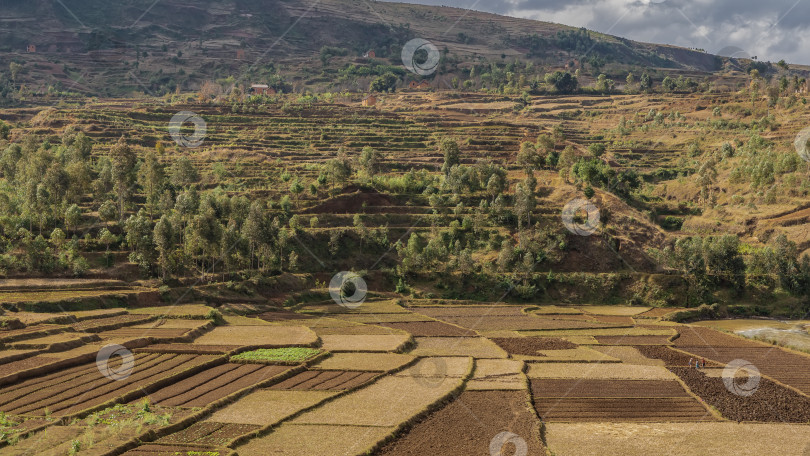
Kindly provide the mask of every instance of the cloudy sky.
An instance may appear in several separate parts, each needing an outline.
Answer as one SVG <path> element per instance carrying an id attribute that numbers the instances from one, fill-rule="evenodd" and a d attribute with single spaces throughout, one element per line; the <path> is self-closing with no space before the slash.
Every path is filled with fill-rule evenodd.
<path id="1" fill-rule="evenodd" d="M 783 58 L 790 63 L 810 64 L 810 0 L 535 0 L 398 0 L 413 3 L 452 6 L 584 27 L 594 30 L 640 41 L 669 44 L 704 49 L 708 52 L 725 54 L 742 53 L 764 60 L 777 61 Z"/>

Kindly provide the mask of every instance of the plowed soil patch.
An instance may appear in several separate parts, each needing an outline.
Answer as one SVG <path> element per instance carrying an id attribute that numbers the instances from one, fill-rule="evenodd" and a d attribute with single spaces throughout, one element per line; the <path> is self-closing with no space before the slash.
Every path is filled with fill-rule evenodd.
<path id="1" fill-rule="evenodd" d="M 260 429 L 259 425 L 226 423 L 222 423 L 207 421 L 195 423 L 187 428 L 159 439 L 157 443 L 168 444 L 190 444 L 211 445 L 216 446 L 223 445 L 240 436 Z"/>
<path id="2" fill-rule="evenodd" d="M 694 357 L 685 354 L 663 346 L 642 345 L 635 347 L 640 353 L 649 358 L 662 360 L 667 367 L 673 366 L 686 367 L 690 365 L 690 359 L 694 362 Z M 707 367 L 718 367 L 720 365 L 709 360 L 707 360 Z"/>
<path id="3" fill-rule="evenodd" d="M 452 337 L 475 336 L 474 331 L 445 323 L 437 321 L 429 322 L 395 322 L 379 323 L 379 325 L 405 331 L 414 336 L 439 336 Z"/>
<path id="4" fill-rule="evenodd" d="M 491 340 L 500 347 L 511 354 L 524 355 L 538 355 L 537 350 L 551 350 L 574 349 L 579 347 L 575 344 L 560 338 L 548 337 L 516 337 L 514 338 L 492 338 Z"/>
<path id="5" fill-rule="evenodd" d="M 806 397 L 764 378 L 760 378 L 756 391 L 751 396 L 742 396 L 734 394 L 728 390 L 722 378 L 706 376 L 702 371 L 696 369 L 671 367 L 671 371 L 680 377 L 692 392 L 714 407 L 726 418 L 737 421 L 754 421 L 777 422 L 806 423 L 810 421 L 810 398 Z M 741 379 L 741 384 L 745 384 L 745 379 Z"/>
<path id="6" fill-rule="evenodd" d="M 393 197 L 385 194 L 361 190 L 354 193 L 340 195 L 323 202 L 316 206 L 304 210 L 303 213 L 308 214 L 354 214 L 364 212 L 366 207 L 371 206 L 386 206 L 388 210 L 397 205 Z"/>
<path id="7" fill-rule="evenodd" d="M 681 350 L 725 364 L 737 359 L 741 359 L 753 364 L 763 374 L 771 377 L 780 382 L 798 389 L 806 393 L 810 393 L 810 357 L 786 351 L 776 347 L 759 346 L 746 348 L 722 347 L 680 347 Z"/>
<path id="8" fill-rule="evenodd" d="M 532 379 L 531 384 L 532 394 L 537 398 L 642 398 L 665 397 L 691 397 L 677 381 L 643 380 L 580 380 L 558 379 Z"/>
<path id="9" fill-rule="evenodd" d="M 26 370 L 46 365 L 52 362 L 58 361 L 58 358 L 48 357 L 40 357 L 38 356 L 33 358 L 29 358 L 0 365 L 0 377 L 2 377 Z"/>
<path id="10" fill-rule="evenodd" d="M 597 341 L 601 344 L 608 345 L 667 345 L 671 344 L 668 336 L 594 336 Z"/>
<path id="11" fill-rule="evenodd" d="M 712 421 L 717 420 L 711 413 L 692 397 L 683 397 L 679 398 L 535 398 L 535 405 L 538 413 L 543 421 L 612 421 L 616 420 L 625 421 Z"/>
<path id="12" fill-rule="evenodd" d="M 713 348 L 720 347 L 735 347 L 739 348 L 748 347 L 762 347 L 765 345 L 755 342 L 749 341 L 741 337 L 730 335 L 704 327 L 694 326 L 680 326 L 677 330 L 680 336 L 674 340 L 674 346 L 679 347 L 709 347 Z"/>
<path id="13" fill-rule="evenodd" d="M 334 371 L 323 371 L 306 371 L 292 377 L 270 387 L 271 390 L 318 390 L 333 391 L 349 389 L 366 383 L 378 375 L 372 372 Z"/>
<path id="14" fill-rule="evenodd" d="M 290 367 L 278 366 L 269 366 L 253 364 L 245 364 L 227 363 L 206 370 L 149 395 L 151 402 L 165 406 L 196 407 L 203 407 L 217 400 L 242 389 L 272 378 L 286 371 Z"/>
<path id="15" fill-rule="evenodd" d="M 538 455 L 545 454 L 545 450 L 539 438 L 540 423 L 530 408 L 528 396 L 525 391 L 466 391 L 450 404 L 420 421 L 405 434 L 381 449 L 377 454 L 388 456 L 457 455 L 490 455 L 490 443 L 495 436 L 505 431 L 515 434 L 527 442 L 527 455 Z M 507 448 L 511 445 L 504 445 L 505 454 L 511 454 Z"/>
<path id="16" fill-rule="evenodd" d="M 81 411 L 130 394 L 155 383 L 178 375 L 187 370 L 214 360 L 214 356 L 142 354 L 135 354 L 134 367 L 129 377 L 120 381 L 103 376 L 95 362 L 85 364 L 50 374 L 25 380 L 0 389 L 0 409 L 7 413 L 40 416 L 46 414 L 46 409 L 55 416 L 62 416 Z"/>
<path id="17" fill-rule="evenodd" d="M 721 377 L 706 376 L 704 371 L 687 367 L 675 367 L 687 365 L 689 356 L 678 353 L 666 347 L 638 347 L 647 357 L 658 357 L 665 360 L 669 370 L 678 376 L 692 392 L 702 398 L 705 402 L 714 407 L 726 418 L 737 421 L 794 422 L 810 422 L 810 398 L 802 395 L 762 377 L 752 395 L 746 396 L 734 394 L 727 388 Z M 707 367 L 724 366 L 707 362 Z M 739 379 L 740 385 L 745 384 L 745 378 Z"/>

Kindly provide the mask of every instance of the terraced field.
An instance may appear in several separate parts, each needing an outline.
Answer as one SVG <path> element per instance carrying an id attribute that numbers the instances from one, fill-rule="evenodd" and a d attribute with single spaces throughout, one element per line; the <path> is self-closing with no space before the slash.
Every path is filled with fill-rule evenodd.
<path id="1" fill-rule="evenodd" d="M 225 454 L 357 455 L 365 453 L 408 456 L 430 452 L 486 452 L 490 445 L 515 446 L 539 455 L 547 449 L 564 454 L 573 445 L 566 433 L 576 424 L 597 433 L 606 426 L 671 426 L 678 429 L 693 421 L 698 426 L 727 421 L 804 423 L 810 420 L 810 398 L 801 389 L 801 379 L 779 365 L 800 366 L 810 357 L 697 326 L 665 325 L 650 317 L 641 325 L 582 328 L 567 331 L 556 328 L 524 330 L 523 320 L 591 322 L 608 312 L 603 309 L 560 310 L 531 316 L 520 306 L 395 307 L 377 303 L 368 309 L 313 316 L 291 310 L 276 313 L 261 309 L 253 315 L 279 314 L 272 324 L 253 316 L 243 316 L 217 327 L 189 312 L 176 319 L 154 320 L 154 315 L 171 313 L 128 314 L 124 309 L 78 322 L 69 318 L 61 324 L 44 322 L 5 332 L 5 341 L 31 341 L 55 336 L 198 328 L 203 336 L 172 343 L 154 342 L 140 335 L 134 351 L 134 370 L 120 382 L 104 376 L 93 359 L 103 341 L 87 340 L 84 345 L 59 352 L 5 348 L 4 379 L 0 388 L 0 409 L 6 415 L 3 433 L 30 433 L 0 450 L 14 455 L 17 449 L 40 448 L 43 454 L 56 454 L 73 445 L 131 455 L 164 455 L 194 452 Z M 749 359 L 763 374 L 752 396 L 737 396 L 724 382 L 722 367 L 737 357 Z M 229 363 L 227 357 L 283 342 L 284 338 L 302 341 L 300 363 L 249 358 Z M 382 328 L 373 323 L 348 322 L 346 318 L 366 315 L 412 316 L 422 320 L 386 323 L 383 329 L 396 330 L 398 334 L 357 334 L 359 328 Z M 453 323 L 459 318 L 482 318 L 487 311 L 498 313 L 500 330 L 463 330 Z M 134 411 L 123 434 L 108 433 L 95 415 L 115 416 Z M 689 368 L 689 360 L 704 355 L 708 361 L 705 369 Z M 613 313 L 624 318 L 634 310 L 617 308 Z M 76 419 L 69 425 L 50 417 Z M 627 445 L 620 436 L 612 436 L 617 445 Z M 100 330 L 96 333 L 78 333 L 75 329 Z M 541 422 L 548 426 L 545 435 L 539 432 Z M 293 353 L 292 348 L 266 350 Z M 326 327 L 330 334 L 317 334 Z"/>

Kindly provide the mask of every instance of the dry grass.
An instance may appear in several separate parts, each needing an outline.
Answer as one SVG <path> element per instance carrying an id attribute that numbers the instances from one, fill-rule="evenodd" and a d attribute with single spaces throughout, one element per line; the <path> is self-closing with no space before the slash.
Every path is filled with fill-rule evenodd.
<path id="1" fill-rule="evenodd" d="M 319 336 L 324 335 L 338 335 L 342 334 L 347 335 L 378 335 L 407 334 L 407 332 L 397 329 L 374 325 L 366 325 L 362 325 L 343 327 L 314 327 L 313 329 Z"/>
<path id="2" fill-rule="evenodd" d="M 671 336 L 677 333 L 674 329 L 663 327 L 660 329 L 656 329 L 637 327 L 629 327 L 625 328 L 611 328 L 571 330 L 552 330 L 530 331 L 520 331 L 521 335 L 534 336 L 564 337 L 569 336 L 660 336 Z"/>
<path id="3" fill-rule="evenodd" d="M 624 316 L 634 316 L 651 310 L 651 307 L 641 307 L 619 306 L 582 306 L 577 308 L 586 313 L 597 315 Z"/>
<path id="4" fill-rule="evenodd" d="M 382 372 L 396 369 L 412 361 L 414 356 L 405 354 L 385 353 L 335 353 L 330 357 L 311 367 L 311 369 L 332 370 L 367 371 L 371 372 Z"/>
<path id="5" fill-rule="evenodd" d="M 269 322 L 258 318 L 236 315 L 224 315 L 223 319 L 228 325 L 239 326 L 274 326 L 274 323 Z M 306 326 L 299 323 L 297 324 L 291 324 L 287 326 Z"/>
<path id="6" fill-rule="evenodd" d="M 494 359 L 483 359 L 476 361 L 476 368 L 473 377 L 466 385 L 466 390 L 521 390 L 526 389 L 527 385 L 526 378 L 522 372 L 524 365 L 523 361 Z"/>
<path id="7" fill-rule="evenodd" d="M 382 352 L 397 351 L 410 341 L 410 335 L 325 335 L 321 337 L 323 343 L 322 347 L 326 350 L 334 352 L 368 351 L 373 352 Z"/>
<path id="8" fill-rule="evenodd" d="M 496 376 L 522 374 L 524 362 L 515 360 L 495 359 L 484 359 L 476 361 L 476 367 L 473 379 L 479 379 L 491 376 Z"/>
<path id="9" fill-rule="evenodd" d="M 166 320 L 159 320 L 143 324 L 132 326 L 129 328 L 148 329 L 154 328 L 175 329 L 190 329 L 188 330 L 197 329 L 205 326 L 211 323 L 207 320 L 194 320 L 172 319 Z"/>
<path id="10" fill-rule="evenodd" d="M 539 356 L 512 355 L 514 359 L 536 362 L 541 362 L 545 363 L 552 362 L 606 362 L 611 363 L 620 361 L 619 359 L 591 349 L 586 347 L 579 347 L 574 349 L 552 350 L 538 350 Z"/>
<path id="11" fill-rule="evenodd" d="M 0 302 L 9 303 L 32 302 L 41 301 L 45 302 L 50 301 L 60 301 L 68 299 L 96 297 L 110 295 L 117 295 L 142 291 L 150 291 L 150 289 L 142 288 L 132 289 L 114 290 L 105 290 L 101 289 L 95 290 L 66 290 L 15 292 L 0 292 Z"/>
<path id="12" fill-rule="evenodd" d="M 109 309 L 98 309 L 94 310 L 74 311 L 67 312 L 77 318 L 75 319 L 82 320 L 94 317 L 107 316 L 111 317 L 114 316 L 123 315 L 127 313 L 134 313 L 123 308 L 113 308 Z M 15 317 L 20 313 L 14 313 Z"/>
<path id="13" fill-rule="evenodd" d="M 289 320 L 285 320 L 273 322 L 265 322 L 269 325 L 278 326 L 304 326 L 312 328 L 333 327 L 349 327 L 360 326 L 361 323 L 352 322 L 344 319 L 344 318 L 318 317 L 316 318 L 299 319 Z"/>
<path id="14" fill-rule="evenodd" d="M 476 332 L 482 336 L 490 339 L 495 338 L 507 338 L 524 337 L 524 334 L 517 331 L 511 330 L 480 330 Z"/>
<path id="15" fill-rule="evenodd" d="M 678 378 L 664 367 L 612 363 L 608 364 L 594 363 L 531 363 L 527 374 L 529 378 L 560 378 L 593 379 L 653 380 L 670 380 Z"/>
<path id="16" fill-rule="evenodd" d="M 508 358 L 507 353 L 490 340 L 478 337 L 415 337 L 417 347 L 410 353 L 417 356 L 470 356 L 476 358 Z"/>
<path id="17" fill-rule="evenodd" d="M 573 307 L 568 307 L 552 305 L 547 306 L 541 306 L 537 309 L 529 312 L 541 315 L 580 315 L 583 313 L 580 309 Z"/>
<path id="18" fill-rule="evenodd" d="M 714 320 L 697 322 L 692 324 L 700 326 L 727 331 L 735 331 L 755 329 L 769 328 L 787 330 L 794 329 L 798 326 L 803 327 L 806 325 L 810 325 L 810 321 L 805 320 L 784 322 L 775 320 L 749 319 L 736 319 L 732 320 Z"/>
<path id="19" fill-rule="evenodd" d="M 263 456 L 274 455 L 297 456 L 354 456 L 367 453 L 378 443 L 394 431 L 395 427 L 319 425 L 284 424 L 266 436 L 251 440 L 245 445 L 238 447 L 237 451 L 240 456 Z"/>
<path id="20" fill-rule="evenodd" d="M 80 333 L 59 333 L 61 334 L 50 335 L 43 337 L 18 341 L 9 343 L 8 346 L 16 349 L 39 348 L 43 349 L 62 344 L 70 345 L 74 346 L 86 343 L 101 340 L 96 334 Z"/>
<path id="21" fill-rule="evenodd" d="M 318 340 L 317 335 L 308 328 L 299 326 L 282 326 L 270 328 L 262 326 L 224 326 L 218 327 L 194 340 L 193 344 L 208 345 L 222 345 L 261 346 L 289 346 L 314 344 Z"/>
<path id="22" fill-rule="evenodd" d="M 550 450 L 557 456 L 594 456 L 615 455 L 630 456 L 663 455 L 679 455 L 692 456 L 713 455 L 717 456 L 802 455 L 807 454 L 808 444 L 810 440 L 810 426 L 783 424 L 742 424 L 730 422 L 712 423 L 548 423 L 546 434 Z"/>
<path id="23" fill-rule="evenodd" d="M 328 403 L 293 420 L 294 424 L 320 424 L 370 426 L 397 426 L 418 415 L 462 385 L 464 378 L 407 376 L 392 376 L 385 377 L 366 387 Z M 425 372 L 431 367 L 424 367 Z M 468 366 L 472 369 L 472 362 Z"/>
<path id="24" fill-rule="evenodd" d="M 592 336 L 586 335 L 577 335 L 573 336 L 569 336 L 563 337 L 563 339 L 575 344 L 582 345 L 597 345 L 598 341 Z"/>
<path id="25" fill-rule="evenodd" d="M 214 413 L 207 421 L 242 424 L 251 424 L 264 426 L 273 424 L 304 409 L 311 407 L 333 396 L 338 393 L 327 391 L 297 391 L 275 390 L 260 390 L 252 393 L 240 399 L 236 402 Z"/>
<path id="26" fill-rule="evenodd" d="M 374 313 L 409 313 L 409 311 L 401 306 L 394 300 L 384 300 L 380 301 L 365 301 L 359 307 L 352 309 L 341 307 L 331 301 L 329 304 L 306 306 L 297 310 L 307 313 L 347 314 L 352 315 Z"/>
<path id="27" fill-rule="evenodd" d="M 181 305 L 158 307 L 152 307 L 138 308 L 130 310 L 130 313 L 136 314 L 153 315 L 169 318 L 200 319 L 205 319 L 207 314 L 214 308 L 201 304 L 185 304 Z"/>
<path id="28" fill-rule="evenodd" d="M 648 358 L 641 354 L 635 347 L 625 346 L 593 346 L 592 349 L 600 352 L 606 355 L 620 359 L 624 363 L 629 364 L 655 366 L 663 366 L 666 364 L 661 360 Z"/>
<path id="29" fill-rule="evenodd" d="M 389 322 L 408 322 L 433 321 L 433 319 L 429 317 L 416 314 L 406 313 L 392 313 L 388 314 L 362 314 L 342 315 L 336 318 L 339 318 L 349 322 L 371 324 Z"/>
<path id="30" fill-rule="evenodd" d="M 67 317 L 69 314 L 55 313 L 24 312 L 16 312 L 12 314 L 8 311 L 5 315 L 5 317 L 19 320 L 26 325 L 38 324 L 49 320 L 53 318 L 63 317 Z"/>
<path id="31" fill-rule="evenodd" d="M 421 359 L 412 366 L 397 373 L 393 376 L 400 377 L 406 377 L 413 378 L 417 377 L 430 378 L 442 378 L 446 377 L 455 378 L 459 378 L 466 377 L 473 368 L 472 359 L 467 357 L 431 357 Z"/>
<path id="32" fill-rule="evenodd" d="M 484 304 L 471 306 L 446 305 L 439 307 L 418 307 L 412 308 L 415 312 L 436 318 L 447 317 L 479 317 L 484 316 L 488 317 L 503 316 L 526 316 L 524 310 L 527 306 L 499 305 L 495 304 L 491 305 L 485 305 Z"/>

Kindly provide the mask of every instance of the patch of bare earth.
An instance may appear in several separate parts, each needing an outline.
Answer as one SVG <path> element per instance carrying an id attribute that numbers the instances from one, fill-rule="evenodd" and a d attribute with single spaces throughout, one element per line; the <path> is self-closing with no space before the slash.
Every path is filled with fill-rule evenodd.
<path id="1" fill-rule="evenodd" d="M 483 455 L 490 454 L 490 446 L 492 439 L 502 432 L 511 432 L 526 441 L 529 456 L 545 454 L 545 450 L 539 438 L 539 420 L 529 407 L 529 399 L 525 391 L 466 391 L 450 404 L 420 421 L 401 437 L 382 448 L 377 455 L 393 456 L 452 455 Z M 503 455 L 515 454 L 514 444 L 508 443 L 500 450 Z"/>
<path id="2" fill-rule="evenodd" d="M 579 346 L 573 343 L 560 338 L 550 337 L 516 337 L 514 338 L 492 338 L 491 340 L 500 347 L 511 354 L 518 355 L 532 355 L 537 356 L 539 350 L 552 350 L 575 349 Z"/>

